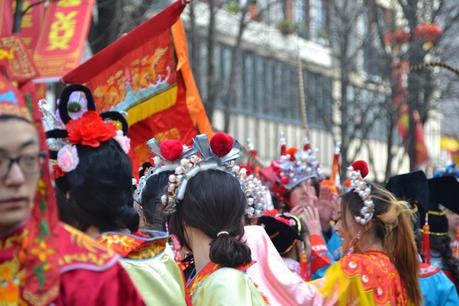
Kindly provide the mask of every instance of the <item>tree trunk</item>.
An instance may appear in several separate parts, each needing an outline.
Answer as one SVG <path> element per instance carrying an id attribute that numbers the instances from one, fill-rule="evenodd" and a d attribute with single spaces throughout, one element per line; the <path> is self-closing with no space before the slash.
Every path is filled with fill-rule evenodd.
<path id="1" fill-rule="evenodd" d="M 340 99 L 341 103 L 340 108 L 341 120 L 340 124 L 341 142 L 341 157 L 342 163 L 345 167 L 341 167 L 341 177 L 345 177 L 347 165 L 349 165 L 349 149 L 350 143 L 348 127 L 348 121 L 350 120 L 348 112 L 349 111 L 348 104 L 348 93 L 349 80 L 345 70 L 345 65 L 341 65 L 340 78 Z"/>

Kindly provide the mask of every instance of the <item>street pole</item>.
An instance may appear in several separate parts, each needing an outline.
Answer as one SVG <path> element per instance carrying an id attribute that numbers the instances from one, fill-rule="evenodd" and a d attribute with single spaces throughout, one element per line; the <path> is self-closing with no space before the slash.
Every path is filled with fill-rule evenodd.
<path id="1" fill-rule="evenodd" d="M 22 9 L 24 0 L 16 0 L 16 5 L 14 13 L 14 19 L 12 32 L 15 33 L 21 32 L 20 31 L 21 27 L 22 15 Z"/>

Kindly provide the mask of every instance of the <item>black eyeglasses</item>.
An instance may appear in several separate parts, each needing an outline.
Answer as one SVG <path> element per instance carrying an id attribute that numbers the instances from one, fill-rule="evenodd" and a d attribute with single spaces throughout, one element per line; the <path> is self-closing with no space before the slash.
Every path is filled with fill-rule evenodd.
<path id="1" fill-rule="evenodd" d="M 17 163 L 23 173 L 26 175 L 36 174 L 40 169 L 46 157 L 46 153 L 42 152 L 32 154 L 23 154 L 19 156 L 14 158 L 2 156 L 0 156 L 0 178 L 4 180 L 8 175 L 14 163 Z"/>

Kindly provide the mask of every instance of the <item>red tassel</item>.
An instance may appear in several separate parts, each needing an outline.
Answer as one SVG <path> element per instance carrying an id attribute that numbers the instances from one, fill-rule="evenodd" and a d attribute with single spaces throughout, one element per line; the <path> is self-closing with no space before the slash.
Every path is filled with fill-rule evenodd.
<path id="1" fill-rule="evenodd" d="M 422 254 L 424 258 L 425 263 L 430 264 L 430 228 L 426 218 L 426 222 L 423 227 L 422 232 L 423 232 L 422 237 Z"/>
<path id="2" fill-rule="evenodd" d="M 287 148 L 286 144 L 281 144 L 280 151 L 280 155 L 283 156 L 287 154 Z"/>
<path id="3" fill-rule="evenodd" d="M 280 142 L 280 155 L 283 156 L 287 154 L 287 149 L 285 136 L 282 134 L 281 133 Z"/>
<path id="4" fill-rule="evenodd" d="M 300 263 L 300 274 L 301 278 L 305 281 L 310 281 L 310 275 L 307 262 L 307 256 L 305 251 L 303 250 L 301 250 L 299 255 Z"/>
<path id="5" fill-rule="evenodd" d="M 304 138 L 303 147 L 303 151 L 305 151 L 305 152 L 311 149 L 311 147 L 309 139 L 306 137 Z"/>

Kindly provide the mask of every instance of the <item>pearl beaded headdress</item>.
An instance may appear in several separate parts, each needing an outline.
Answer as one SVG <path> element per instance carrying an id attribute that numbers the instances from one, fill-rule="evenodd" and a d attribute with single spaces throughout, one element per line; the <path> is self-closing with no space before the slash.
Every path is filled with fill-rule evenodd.
<path id="1" fill-rule="evenodd" d="M 287 148 L 285 136 L 281 134 L 280 143 L 281 141 L 281 155 L 279 159 L 273 162 L 273 165 L 277 174 L 281 185 L 288 190 L 292 190 L 293 189 L 304 181 L 311 178 L 320 178 L 320 164 L 317 159 L 317 149 L 312 149 L 309 141 L 307 137 L 304 138 L 303 148 L 300 150 L 294 147 Z"/>
<path id="2" fill-rule="evenodd" d="M 354 217 L 357 222 L 363 225 L 367 224 L 374 216 L 374 203 L 372 200 L 370 195 L 371 191 L 371 187 L 364 179 L 368 173 L 368 164 L 364 161 L 360 160 L 354 162 L 347 170 L 347 175 L 350 183 L 349 190 L 357 193 L 363 202 L 363 206 L 360 211 L 360 216 L 356 216 Z"/>
<path id="3" fill-rule="evenodd" d="M 180 166 L 181 160 L 188 158 L 195 152 L 192 147 L 188 147 L 184 145 L 178 140 L 167 140 L 159 144 L 155 137 L 146 142 L 149 149 L 154 155 L 153 160 L 153 167 L 150 167 L 140 179 L 135 190 L 133 195 L 134 199 L 137 203 L 141 203 L 143 191 L 149 178 L 155 175 L 157 175 L 165 171 L 174 170 L 179 166 Z"/>
<path id="4" fill-rule="evenodd" d="M 194 149 L 200 155 L 193 155 L 189 158 L 182 159 L 179 166 L 175 169 L 175 173 L 169 176 L 169 183 L 167 193 L 160 198 L 165 206 L 164 213 L 169 214 L 174 212 L 178 203 L 183 200 L 187 185 L 189 180 L 200 172 L 212 169 L 229 173 L 235 176 L 239 181 L 247 199 L 248 205 L 246 213 L 249 217 L 261 216 L 266 208 L 269 207 L 269 193 L 266 187 L 253 175 L 247 175 L 247 170 L 236 165 L 235 162 L 241 155 L 241 145 L 230 136 L 223 133 L 217 133 L 209 142 L 207 136 L 203 134 L 197 136 L 194 140 Z"/>

